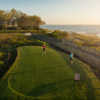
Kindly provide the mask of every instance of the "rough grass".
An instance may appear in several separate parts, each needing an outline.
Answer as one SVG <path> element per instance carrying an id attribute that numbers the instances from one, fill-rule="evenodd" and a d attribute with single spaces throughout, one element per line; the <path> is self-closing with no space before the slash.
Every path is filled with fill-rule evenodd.
<path id="1" fill-rule="evenodd" d="M 95 100 L 95 91 L 93 88 L 93 86 L 95 86 L 95 82 L 94 85 L 91 80 L 90 81 L 90 76 L 92 76 L 96 78 L 89 68 L 87 70 L 88 66 L 79 61 L 75 59 L 73 64 L 71 65 L 70 65 L 68 57 L 64 54 L 62 55 L 54 50 L 49 48 L 47 50 L 46 56 L 42 56 L 42 52 L 41 47 L 38 47 L 34 46 L 32 47 L 24 47 L 17 49 L 19 50 L 19 54 L 18 58 L 15 63 L 12 67 L 7 76 L 6 79 L 1 80 L 0 87 L 0 100 L 7 98 L 7 100 L 46 100 L 44 99 L 49 100 Z M 78 72 L 81 74 L 81 81 L 77 82 L 74 81 L 74 75 L 77 71 Z M 88 75 L 88 72 L 91 72 L 90 75 Z"/>

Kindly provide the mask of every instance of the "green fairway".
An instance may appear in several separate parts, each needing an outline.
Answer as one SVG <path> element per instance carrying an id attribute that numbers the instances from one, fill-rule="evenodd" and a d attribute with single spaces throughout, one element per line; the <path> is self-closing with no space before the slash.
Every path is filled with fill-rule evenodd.
<path id="1" fill-rule="evenodd" d="M 75 60 L 75 63 L 72 65 L 69 64 L 69 60 L 63 57 L 61 54 L 54 50 L 49 48 L 47 48 L 47 51 L 45 56 L 42 56 L 42 51 L 41 47 L 33 46 L 27 47 L 29 46 L 25 47 L 18 48 L 18 56 L 14 64 L 5 76 L 3 80 L 1 80 L 0 87 L 0 100 L 91 100 L 89 99 L 94 100 L 94 93 L 93 89 L 87 88 L 88 84 L 90 88 L 92 87 L 92 82 L 88 82 L 87 80 L 89 79 L 89 75 L 86 74 L 86 71 L 83 70 L 82 66 L 85 67 L 87 67 L 85 65 Z M 74 80 L 74 76 L 75 72 L 81 72 L 81 78 L 84 79 L 79 82 L 75 82 Z M 8 99 L 3 99 L 6 98 Z"/>

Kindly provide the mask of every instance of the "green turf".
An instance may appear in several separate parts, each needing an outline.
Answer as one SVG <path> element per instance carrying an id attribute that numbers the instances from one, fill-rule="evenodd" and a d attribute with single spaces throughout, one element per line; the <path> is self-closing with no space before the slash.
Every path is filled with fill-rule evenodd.
<path id="1" fill-rule="evenodd" d="M 69 57 L 63 56 L 59 53 L 52 49 L 48 48 L 47 47 L 47 51 L 46 55 L 42 56 L 42 52 L 41 47 L 33 46 L 30 47 L 22 47 L 18 49 L 18 57 L 16 61 L 9 71 L 8 74 L 5 79 L 1 80 L 0 87 L 0 100 L 5 100 L 5 98 L 7 98 L 6 100 L 91 100 L 89 99 L 94 100 L 95 94 L 92 88 L 92 84 L 91 79 L 89 82 L 89 75 L 86 74 L 86 71 L 82 70 L 87 66 L 83 64 L 76 60 L 75 59 L 74 64 L 70 65 L 68 58 Z M 76 72 L 80 72 L 81 74 L 81 81 L 77 82 L 74 81 L 74 75 Z"/>

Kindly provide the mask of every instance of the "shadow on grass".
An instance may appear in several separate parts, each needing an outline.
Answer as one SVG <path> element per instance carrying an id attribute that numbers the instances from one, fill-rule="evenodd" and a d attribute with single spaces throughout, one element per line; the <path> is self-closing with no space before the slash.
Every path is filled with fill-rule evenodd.
<path id="1" fill-rule="evenodd" d="M 33 96 L 36 97 L 44 95 L 50 93 L 54 93 L 55 95 L 55 92 L 63 90 L 67 87 L 67 90 L 68 88 L 70 92 L 71 91 L 72 83 L 70 82 L 73 82 L 72 79 L 66 79 L 59 82 L 56 82 L 52 83 L 44 84 L 40 86 L 33 89 L 32 90 L 32 91 L 28 93 L 29 96 Z M 65 86 L 65 84 L 66 84 L 66 85 Z M 59 86 L 60 86 L 60 87 L 59 88 Z M 55 96 L 56 98 L 56 95 Z"/>

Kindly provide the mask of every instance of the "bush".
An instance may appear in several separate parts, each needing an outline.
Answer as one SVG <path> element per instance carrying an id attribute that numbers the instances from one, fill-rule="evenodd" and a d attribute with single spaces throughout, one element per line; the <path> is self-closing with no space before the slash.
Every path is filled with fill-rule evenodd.
<path id="1" fill-rule="evenodd" d="M 0 61 L 0 65 L 3 65 L 5 63 L 2 61 Z"/>
<path id="2" fill-rule="evenodd" d="M 4 53 L 2 52 L 0 52 L 0 58 L 1 60 L 4 56 Z"/>
<path id="3" fill-rule="evenodd" d="M 48 34 L 48 36 L 53 37 L 59 39 L 63 39 L 68 37 L 68 32 L 57 30 L 56 30 L 53 32 Z"/>
<path id="4" fill-rule="evenodd" d="M 0 30 L 0 33 L 37 33 L 37 30 Z"/>

